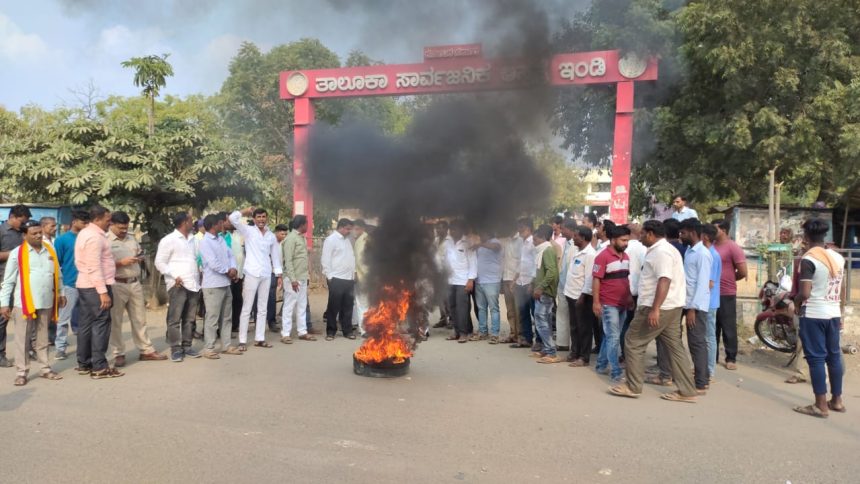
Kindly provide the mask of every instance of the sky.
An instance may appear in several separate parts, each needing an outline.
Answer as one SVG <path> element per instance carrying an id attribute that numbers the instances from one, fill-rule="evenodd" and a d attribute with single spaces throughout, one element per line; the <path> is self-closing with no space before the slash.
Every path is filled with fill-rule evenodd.
<path id="1" fill-rule="evenodd" d="M 194 93 L 211 94 L 217 92 L 228 73 L 229 62 L 243 41 L 252 41 L 265 51 L 274 46 L 307 37 L 318 38 L 343 59 L 352 49 L 360 49 L 372 57 L 390 63 L 421 61 L 423 46 L 473 42 L 487 20 L 482 14 L 486 3 L 495 0 L 442 0 L 426 1 L 398 0 L 151 0 L 144 2 L 101 0 L 32 0 L 27 2 L 0 0 L 0 105 L 13 111 L 33 102 L 47 108 L 78 103 L 72 90 L 83 91 L 91 81 L 102 97 L 112 94 L 131 96 L 140 93 L 132 84 L 133 71 L 121 67 L 120 63 L 134 56 L 169 53 L 175 74 L 161 93 L 183 96 Z M 547 0 L 540 3 L 570 13 L 577 1 Z"/>

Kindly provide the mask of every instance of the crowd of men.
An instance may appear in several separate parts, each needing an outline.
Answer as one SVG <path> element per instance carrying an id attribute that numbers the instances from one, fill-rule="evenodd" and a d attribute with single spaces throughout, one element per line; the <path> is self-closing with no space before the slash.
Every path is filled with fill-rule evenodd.
<path id="1" fill-rule="evenodd" d="M 461 343 L 486 340 L 491 344 L 507 343 L 512 348 L 527 348 L 539 364 L 567 363 L 574 368 L 587 368 L 596 354 L 595 370 L 611 378 L 610 394 L 637 399 L 645 383 L 678 389 L 661 395 L 664 400 L 693 403 L 708 391 L 718 365 L 720 341 L 724 345 L 723 364 L 726 370 L 737 370 L 738 341 L 737 324 L 737 282 L 747 277 L 746 258 L 742 249 L 729 237 L 731 225 L 726 219 L 703 223 L 682 197 L 675 197 L 671 219 L 618 226 L 589 214 L 580 222 L 557 215 L 550 224 L 535 227 L 531 219 L 519 219 L 515 233 L 508 237 L 471 233 L 462 221 L 440 222 L 436 228 L 440 260 L 449 275 L 448 297 L 440 302 L 441 320 L 434 326 L 454 329 L 447 339 Z M 839 345 L 844 259 L 823 244 L 829 226 L 817 218 L 803 224 L 805 251 L 796 274 L 795 299 L 802 340 L 816 398 L 815 405 L 795 407 L 796 412 L 826 418 L 828 410 L 844 412 L 841 384 L 843 371 Z M 504 297 L 510 331 L 508 339 L 500 339 L 500 297 Z M 657 365 L 646 369 L 645 352 L 651 341 L 656 341 Z M 825 372 L 829 374 L 832 398 L 828 402 Z M 474 329 L 470 312 L 473 303 L 478 323 Z M 558 351 L 568 352 L 563 360 Z"/>
<path id="2" fill-rule="evenodd" d="M 595 371 L 611 377 L 611 395 L 639 398 L 644 383 L 678 388 L 661 396 L 668 401 L 693 402 L 706 393 L 715 374 L 722 339 L 725 369 L 735 371 L 738 346 L 736 311 L 737 281 L 747 277 L 745 253 L 729 237 L 730 225 L 725 219 L 703 224 L 679 196 L 671 219 L 619 226 L 588 213 L 580 222 L 560 216 L 536 228 L 531 219 L 521 218 L 511 236 L 472 232 L 463 221 L 441 222 L 435 225 L 438 263 L 448 278 L 448 292 L 439 298 L 440 322 L 435 326 L 453 329 L 447 339 L 461 343 L 480 340 L 527 349 L 540 364 L 567 362 L 573 368 L 587 368 L 596 354 Z M 306 236 L 309 221 L 302 214 L 270 231 L 266 210 L 257 208 L 209 214 L 196 224 L 188 212 L 173 216 L 174 231 L 159 241 L 154 264 L 164 278 L 168 299 L 166 343 L 170 346 L 169 357 L 158 352 L 148 336 L 141 272 L 144 250 L 129 232 L 130 216 L 97 205 L 88 211 L 74 210 L 69 230 L 56 239 L 56 219 L 31 220 L 29 208 L 18 204 L 0 228 L 0 367 L 12 367 L 6 356 L 6 325 L 11 320 L 15 329 L 15 385 L 26 385 L 32 359 L 37 363 L 39 376 L 53 381 L 63 378 L 49 364 L 48 347 L 53 338 L 56 359 L 67 359 L 68 336 L 77 320 L 76 373 L 97 379 L 122 377 L 126 356 L 122 332 L 124 316 L 128 316 L 133 341 L 143 362 L 203 357 L 213 359 L 247 352 L 249 323 L 255 318 L 254 347 L 273 348 L 266 340 L 266 328 L 280 331 L 280 342 L 291 345 L 293 324 L 299 340 L 315 341 L 308 304 L 309 260 Z M 802 340 L 816 398 L 814 405 L 794 408 L 798 412 L 819 417 L 844 409 L 841 397 L 842 364 L 839 346 L 844 259 L 823 244 L 828 226 L 814 218 L 803 225 L 806 251 L 797 274 L 796 297 Z M 338 331 L 351 340 L 362 330 L 362 315 L 367 309 L 366 266 L 367 223 L 342 218 L 322 246 L 321 267 L 328 284 L 325 340 L 333 341 Z M 203 351 L 193 349 L 198 314 L 203 313 Z M 652 340 L 657 344 L 657 366 L 646 368 L 645 352 Z M 280 326 L 275 323 L 275 292 L 283 288 L 284 300 Z M 510 335 L 502 340 L 500 300 L 504 296 Z M 826 372 L 830 378 L 831 400 L 827 400 Z M 473 305 L 479 325 L 471 323 Z"/>

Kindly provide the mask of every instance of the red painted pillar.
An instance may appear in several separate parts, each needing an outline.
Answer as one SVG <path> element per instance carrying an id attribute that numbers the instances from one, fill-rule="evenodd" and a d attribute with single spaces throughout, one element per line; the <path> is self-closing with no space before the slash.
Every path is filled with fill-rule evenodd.
<path id="1" fill-rule="evenodd" d="M 633 128 L 633 115 L 634 81 L 629 81 L 617 82 L 617 90 L 616 109 L 612 163 L 612 173 L 610 207 L 610 219 L 617 224 L 627 223 L 628 218 Z"/>
<path id="2" fill-rule="evenodd" d="M 296 98 L 294 108 L 294 140 L 293 171 L 294 215 L 302 214 L 308 216 L 308 226 L 307 237 L 308 247 L 312 249 L 313 226 L 313 198 L 308 186 L 308 180 L 306 168 L 307 164 L 307 154 L 308 134 L 310 127 L 314 120 L 313 106 L 309 98 Z"/>

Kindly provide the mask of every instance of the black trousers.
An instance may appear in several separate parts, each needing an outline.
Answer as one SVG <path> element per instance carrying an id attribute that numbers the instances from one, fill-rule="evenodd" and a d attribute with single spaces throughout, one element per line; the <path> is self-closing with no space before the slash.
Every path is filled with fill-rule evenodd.
<path id="1" fill-rule="evenodd" d="M 269 329 L 274 329 L 278 326 L 277 319 L 276 303 L 277 283 L 277 277 L 272 273 L 270 280 L 270 286 L 267 304 L 267 320 L 266 322 Z"/>
<path id="2" fill-rule="evenodd" d="M 328 280 L 329 297 L 325 315 L 327 326 L 326 331 L 328 336 L 334 336 L 337 331 L 339 321 L 343 335 L 349 337 L 352 333 L 352 318 L 354 303 L 354 292 L 355 282 L 351 280 L 332 278 Z"/>
<path id="3" fill-rule="evenodd" d="M 171 347 L 171 351 L 176 351 L 180 350 L 184 347 L 190 347 L 192 343 L 194 323 L 195 323 L 200 296 L 199 292 L 193 292 L 183 287 L 173 286 L 168 292 L 169 304 L 167 314 L 167 342 Z"/>
<path id="4" fill-rule="evenodd" d="M 708 311 L 703 311 L 695 310 L 695 325 L 691 328 L 687 325 L 687 338 L 688 346 L 694 366 L 694 377 L 696 388 L 701 390 L 707 388 L 709 381 L 708 354 L 706 337 L 707 331 L 707 327 Z"/>
<path id="5" fill-rule="evenodd" d="M 232 296 L 232 332 L 239 332 L 239 318 L 240 318 L 243 301 L 242 293 L 243 285 L 243 280 L 239 279 L 238 281 L 232 282 L 230 288 Z"/>
<path id="6" fill-rule="evenodd" d="M 458 337 L 470 335 L 472 332 L 471 313 L 471 299 L 470 294 L 466 292 L 464 285 L 448 285 L 448 304 L 450 311 L 450 316 L 453 320 L 455 333 Z"/>
<path id="7" fill-rule="evenodd" d="M 110 308 L 100 309 L 101 304 L 99 294 L 95 288 L 78 289 L 79 295 L 78 305 L 80 312 L 80 319 L 77 338 L 77 347 L 76 354 L 79 368 L 90 369 L 94 371 L 101 371 L 108 367 L 106 356 L 111 330 L 111 321 Z M 112 287 L 107 285 L 107 294 L 112 298 Z"/>
<path id="8" fill-rule="evenodd" d="M 717 361 L 719 361 L 719 347 L 721 334 L 725 348 L 725 362 L 736 362 L 738 347 L 737 327 L 736 304 L 736 295 L 729 296 L 720 296 L 720 306 L 717 311 L 716 318 Z"/>
<path id="9" fill-rule="evenodd" d="M 583 300 L 583 304 L 581 309 L 577 307 L 577 300 L 564 296 L 569 306 L 569 315 L 571 331 L 571 344 L 570 351 L 573 359 L 580 359 L 586 362 L 590 361 L 593 326 L 594 315 L 592 310 L 591 297 L 586 295 L 580 295 L 581 298 L 588 298 L 588 300 Z"/>

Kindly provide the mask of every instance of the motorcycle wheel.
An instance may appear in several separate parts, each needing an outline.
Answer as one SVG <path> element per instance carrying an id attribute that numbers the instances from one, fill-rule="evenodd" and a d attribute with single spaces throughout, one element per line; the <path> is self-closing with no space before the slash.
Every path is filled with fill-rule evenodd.
<path id="1" fill-rule="evenodd" d="M 788 333 L 797 331 L 789 324 L 781 323 L 774 317 L 770 317 L 756 322 L 755 327 L 755 332 L 759 339 L 768 347 L 776 351 L 787 353 L 793 353 L 796 349 L 795 345 L 789 342 Z"/>

